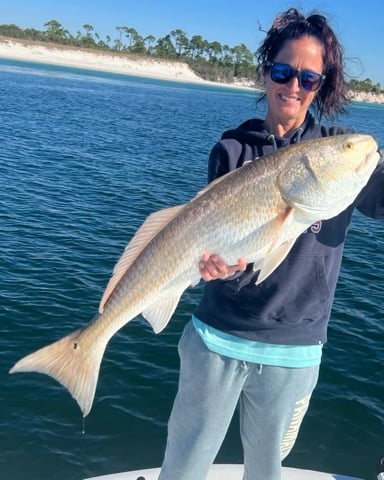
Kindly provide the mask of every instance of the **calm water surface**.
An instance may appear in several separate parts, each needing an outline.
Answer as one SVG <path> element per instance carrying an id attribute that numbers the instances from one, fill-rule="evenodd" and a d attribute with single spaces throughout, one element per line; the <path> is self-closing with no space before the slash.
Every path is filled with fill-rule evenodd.
<path id="1" fill-rule="evenodd" d="M 150 212 L 185 201 L 205 185 L 207 156 L 221 132 L 255 115 L 255 93 L 199 86 L 0 60 L 0 110 L 1 114 L 0 185 L 1 325 L 0 352 L 0 479 L 33 480 L 80 480 L 85 477 L 160 465 L 166 437 L 166 424 L 176 390 L 178 371 L 177 340 L 201 294 L 201 285 L 185 293 L 169 326 L 161 335 L 154 335 L 149 326 L 138 318 L 113 337 L 104 356 L 94 406 L 83 427 L 80 411 L 68 392 L 49 377 L 36 374 L 7 375 L 10 367 L 22 356 L 82 326 L 92 318 L 115 263 L 130 237 Z M 285 464 L 292 466 L 330 471 L 373 479 L 376 460 L 384 454 L 383 293 L 383 268 L 384 225 L 356 214 L 349 234 L 319 383 L 295 448 Z M 354 104 L 339 122 L 373 134 L 384 144 L 384 106 Z M 235 417 L 217 462 L 242 462 L 237 421 Z"/>

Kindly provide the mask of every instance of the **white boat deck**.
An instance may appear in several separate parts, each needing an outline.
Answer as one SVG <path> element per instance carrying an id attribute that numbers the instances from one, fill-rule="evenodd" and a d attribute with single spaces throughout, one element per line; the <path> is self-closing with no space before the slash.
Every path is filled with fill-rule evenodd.
<path id="1" fill-rule="evenodd" d="M 282 480 L 364 480 L 359 478 L 336 474 L 328 473 L 292 468 L 284 467 L 283 470 Z M 157 480 L 161 468 L 154 468 L 152 469 L 146 469 L 127 472 L 117 473 L 101 476 L 93 477 L 83 480 Z M 214 464 L 211 468 L 207 477 L 206 480 L 242 480 L 243 472 L 243 465 L 231 464 Z"/>

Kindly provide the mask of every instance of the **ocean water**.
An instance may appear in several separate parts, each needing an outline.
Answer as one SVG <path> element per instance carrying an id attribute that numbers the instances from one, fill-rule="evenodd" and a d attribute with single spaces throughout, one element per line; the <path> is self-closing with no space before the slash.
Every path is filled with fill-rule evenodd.
<path id="1" fill-rule="evenodd" d="M 93 409 L 84 424 L 79 408 L 66 390 L 47 376 L 36 374 L 8 375 L 8 370 L 19 358 L 87 323 L 93 316 L 114 265 L 131 236 L 150 212 L 188 200 L 205 184 L 208 153 L 222 131 L 256 115 L 254 92 L 193 85 L 3 60 L 0 64 L 0 222 L 1 331 L 0 340 L 0 480 L 80 480 L 86 477 L 160 465 L 166 438 L 166 424 L 177 387 L 178 369 L 177 340 L 201 294 L 201 286 L 186 291 L 171 322 L 163 333 L 156 336 L 142 319 L 134 320 L 113 337 L 104 356 Z M 353 475 L 367 479 L 375 479 L 375 463 L 384 453 L 384 377 L 383 268 L 384 224 L 356 214 L 350 230 L 319 382 L 293 452 L 285 465 Z M 384 146 L 384 106 L 355 103 L 338 122 L 374 134 Z M 217 459 L 220 463 L 242 462 L 236 415 Z"/>

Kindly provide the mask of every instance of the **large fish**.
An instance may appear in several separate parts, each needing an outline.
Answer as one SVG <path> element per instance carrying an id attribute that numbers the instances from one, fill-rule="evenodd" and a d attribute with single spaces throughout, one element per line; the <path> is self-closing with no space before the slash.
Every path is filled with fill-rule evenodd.
<path id="1" fill-rule="evenodd" d="M 379 159 L 376 141 L 370 135 L 348 134 L 307 141 L 281 149 L 242 167 L 213 182 L 188 203 L 151 214 L 127 246 L 113 273 L 100 303 L 99 312 L 88 325 L 55 342 L 23 358 L 15 364 L 10 373 L 32 371 L 48 374 L 66 387 L 78 403 L 84 416 L 88 414 L 92 406 L 98 379 L 100 364 L 108 341 L 125 324 L 140 314 L 150 323 L 157 334 L 166 326 L 176 307 L 184 290 L 200 281 L 198 265 L 204 252 L 218 253 L 228 264 L 234 264 L 242 256 L 249 263 L 253 262 L 255 271 L 259 269 L 258 284 L 274 271 L 287 255 L 298 236 L 316 221 L 333 217 L 350 205 L 367 182 Z"/>

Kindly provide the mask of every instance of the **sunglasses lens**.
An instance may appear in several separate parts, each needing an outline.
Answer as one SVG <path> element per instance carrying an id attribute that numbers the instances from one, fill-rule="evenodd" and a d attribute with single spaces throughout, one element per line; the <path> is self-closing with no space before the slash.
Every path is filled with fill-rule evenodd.
<path id="1" fill-rule="evenodd" d="M 317 90 L 320 86 L 322 81 L 322 76 L 319 74 L 312 72 L 308 71 L 304 71 L 300 73 L 300 80 L 302 88 L 308 91 L 313 91 Z"/>
<path id="2" fill-rule="evenodd" d="M 274 64 L 271 68 L 270 74 L 271 78 L 274 82 L 282 84 L 287 83 L 294 77 L 294 69 L 289 66 L 290 65 L 278 64 Z"/>

